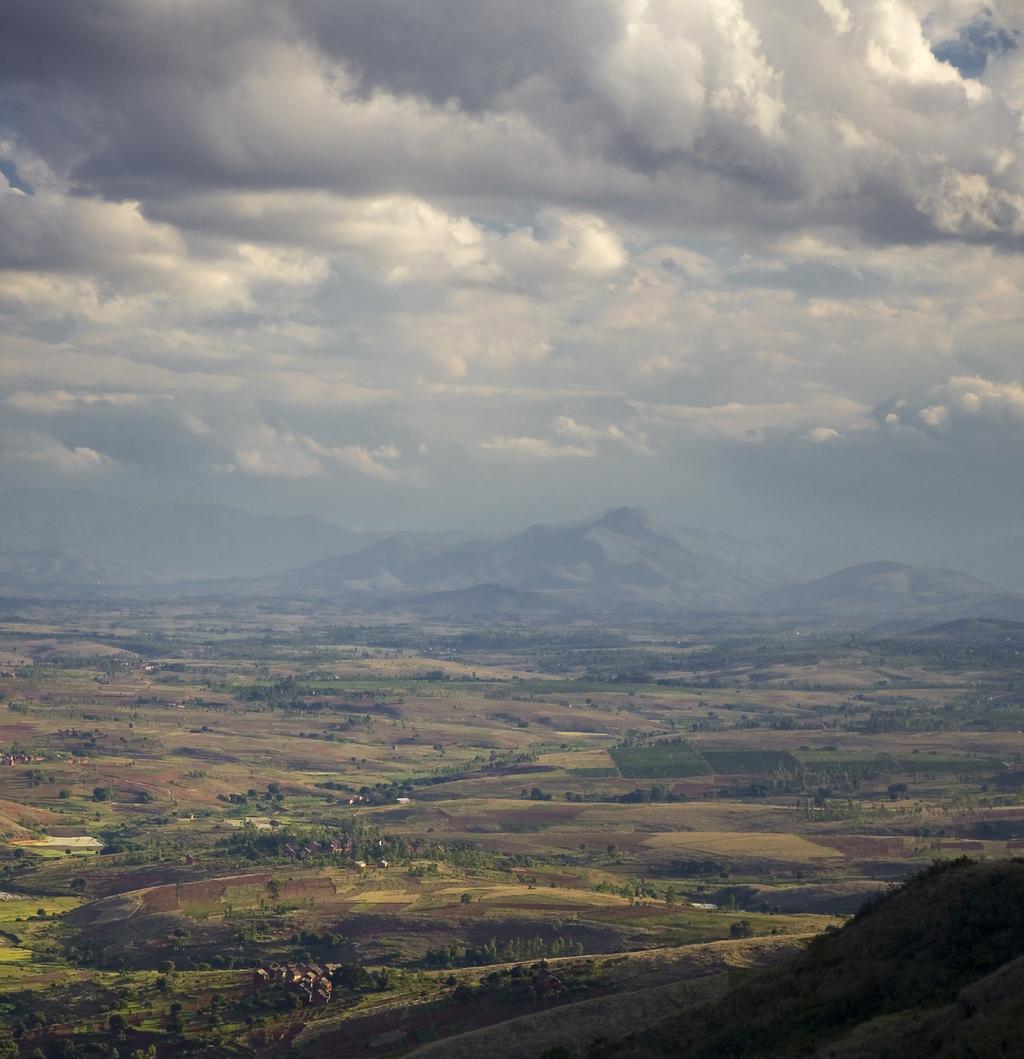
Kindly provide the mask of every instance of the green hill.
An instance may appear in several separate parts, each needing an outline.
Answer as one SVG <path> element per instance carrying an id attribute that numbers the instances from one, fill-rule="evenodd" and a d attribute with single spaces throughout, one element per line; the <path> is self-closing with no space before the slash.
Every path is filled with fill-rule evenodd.
<path id="1" fill-rule="evenodd" d="M 1020 1056 L 1024 1016 L 1024 860 L 977 863 L 966 859 L 938 864 L 868 904 L 843 929 L 822 935 L 792 960 L 741 978 L 721 999 L 676 1016 L 620 1042 L 592 1045 L 584 1054 L 602 1059 L 741 1059 L 787 1059 L 803 1056 L 836 1059 L 974 1059 Z"/>

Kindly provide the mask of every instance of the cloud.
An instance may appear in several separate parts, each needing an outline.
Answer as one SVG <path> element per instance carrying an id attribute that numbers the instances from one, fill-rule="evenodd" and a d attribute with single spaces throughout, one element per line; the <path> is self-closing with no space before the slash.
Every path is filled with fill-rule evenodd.
<path id="1" fill-rule="evenodd" d="M 875 429 L 875 421 L 870 417 L 868 408 L 852 400 L 828 394 L 809 394 L 804 401 L 772 404 L 747 404 L 736 402 L 713 406 L 659 405 L 652 408 L 651 413 L 663 422 L 680 424 L 699 434 L 736 441 L 760 442 L 773 435 L 804 435 L 809 441 L 820 442 L 839 438 L 843 435 L 835 427 L 810 426 L 826 417 L 847 431 L 870 430 Z"/>
<path id="2" fill-rule="evenodd" d="M 822 427 L 816 427 L 807 433 L 806 439 L 816 444 L 823 444 L 842 439 L 845 436 L 832 428 Z"/>
<path id="3" fill-rule="evenodd" d="M 17 410 L 43 415 L 65 412 L 78 406 L 100 404 L 112 406 L 134 404 L 143 399 L 139 395 L 132 393 L 72 393 L 66 390 L 50 390 L 46 391 L 16 391 L 4 398 L 2 403 Z"/>
<path id="4" fill-rule="evenodd" d="M 1018 382 L 998 383 L 976 376 L 957 376 L 941 387 L 936 388 L 935 392 L 947 396 L 956 409 L 969 415 L 988 416 L 1008 415 L 1017 418 L 1024 417 L 1024 385 Z"/>
<path id="5" fill-rule="evenodd" d="M 594 446 L 584 445 L 558 444 L 544 438 L 526 436 L 510 437 L 498 436 L 482 442 L 479 447 L 486 451 L 501 453 L 523 458 L 548 460 L 558 458 L 590 458 L 597 455 L 597 450 Z"/>
<path id="6" fill-rule="evenodd" d="M 935 436 L 951 435 L 961 437 L 967 432 L 976 432 L 979 427 L 988 430 L 1010 429 L 1016 432 L 1024 422 L 1024 386 L 1019 382 L 995 382 L 977 375 L 955 376 L 943 383 L 930 387 L 923 399 L 902 399 L 890 407 L 884 406 L 880 410 L 884 422 L 889 428 L 899 430 L 925 429 Z"/>
<path id="7" fill-rule="evenodd" d="M 555 433 L 564 437 L 593 444 L 603 442 L 622 446 L 635 454 L 649 455 L 651 451 L 648 447 L 646 436 L 634 426 L 621 427 L 614 423 L 601 427 L 594 427 L 577 421 L 569 416 L 562 415 L 557 417 L 552 425 Z"/>
<path id="8" fill-rule="evenodd" d="M 366 476 L 386 481 L 394 481 L 400 477 L 399 471 L 389 464 L 399 459 L 401 452 L 393 445 L 383 445 L 372 449 L 362 444 L 333 445 L 324 443 L 310 436 L 263 424 L 245 428 L 235 444 L 232 463 L 214 465 L 216 470 L 229 473 L 237 472 L 256 477 L 276 477 L 299 479 L 322 476 L 334 465 L 350 468 Z"/>
<path id="9" fill-rule="evenodd" d="M 552 6 L 531 3 L 498 15 L 461 0 L 436 5 L 222 2 L 203 8 L 138 8 L 108 0 L 88 16 L 67 2 L 6 5 L 0 93 L 29 146 L 82 184 L 118 197 L 180 206 L 181 192 L 205 194 L 219 189 L 320 188 L 365 195 L 374 187 L 431 198 L 485 194 L 506 203 L 534 200 L 577 210 L 585 199 L 607 211 L 695 222 L 799 226 L 814 218 L 885 237 L 898 201 L 923 235 L 943 221 L 942 185 L 979 176 L 988 183 L 986 215 L 1019 192 L 1016 176 L 997 162 L 1000 151 L 1014 150 L 1016 97 L 1000 98 L 998 78 L 986 84 L 936 57 L 924 27 L 939 5 L 877 0 L 852 7 L 803 0 L 782 10 L 764 0 L 714 0 L 682 6 L 648 0 L 596 0 Z M 992 31 L 1011 40 L 1019 19 L 1009 6 L 991 16 Z M 960 32 L 976 13 L 944 4 L 941 15 L 948 32 Z M 60 81 L 37 75 L 45 69 L 61 69 Z M 105 30 L 113 17 L 120 28 L 117 41 Z M 1003 65 L 1018 63 L 1015 50 L 1004 51 Z"/>
<path id="10" fill-rule="evenodd" d="M 3 431 L 0 435 L 0 462 L 36 466 L 43 470 L 55 471 L 63 475 L 91 474 L 113 466 L 110 458 L 89 447 L 82 446 L 68 447 L 55 438 L 44 433 L 32 431 L 21 432 Z"/>
<path id="11" fill-rule="evenodd" d="M 11 0 L 0 7 L 0 399 L 4 422 L 4 481 L 90 471 L 116 491 L 224 499 L 266 510 L 279 504 L 394 525 L 399 517 L 470 523 L 519 494 L 543 517 L 553 502 L 600 507 L 635 498 L 687 508 L 681 478 L 709 513 L 752 511 L 752 479 L 766 484 L 758 515 L 783 482 L 796 527 L 833 485 L 840 506 L 882 464 L 963 492 L 993 480 L 996 448 L 1019 443 L 1021 300 L 1024 295 L 1024 19 L 1018 3 L 965 0 L 699 0 L 580 0 L 512 5 L 388 0 L 216 0 L 134 5 L 123 0 Z M 423 503 L 423 484 L 446 499 L 436 512 Z"/>

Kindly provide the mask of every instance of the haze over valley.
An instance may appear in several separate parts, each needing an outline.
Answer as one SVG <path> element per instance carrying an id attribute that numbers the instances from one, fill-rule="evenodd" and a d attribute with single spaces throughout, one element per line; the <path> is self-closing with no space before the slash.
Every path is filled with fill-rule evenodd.
<path id="1" fill-rule="evenodd" d="M 1024 1026 L 1024 2 L 1013 0 L 4 0 L 0 5 L 0 1059 L 1020 1059 Z"/>
<path id="2" fill-rule="evenodd" d="M 794 554 L 779 542 L 757 543 L 724 533 L 675 526 L 637 508 L 621 507 L 572 523 L 534 525 L 519 532 L 481 538 L 466 532 L 358 533 L 314 517 L 258 516 L 218 505 L 190 505 L 119 500 L 97 493 L 23 490 L 10 493 L 0 520 L 0 592 L 147 598 L 213 597 L 238 600 L 263 597 L 326 602 L 367 612 L 412 610 L 422 614 L 462 608 L 480 617 L 561 613 L 583 617 L 626 609 L 636 617 L 715 615 L 754 618 L 776 615 L 863 626 L 919 619 L 1024 618 L 1024 595 L 965 573 L 886 560 L 857 564 L 809 579 Z"/>

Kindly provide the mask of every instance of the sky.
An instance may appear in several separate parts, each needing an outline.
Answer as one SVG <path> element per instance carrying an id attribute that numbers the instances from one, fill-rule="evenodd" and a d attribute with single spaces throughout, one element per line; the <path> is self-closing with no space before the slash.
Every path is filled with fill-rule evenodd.
<path id="1" fill-rule="evenodd" d="M 461 528 L 495 531 L 636 503 L 682 523 L 785 538 L 826 558 L 954 560 L 1021 526 L 1024 425 L 1024 5 L 1012 0 L 294 0 L 5 0 L 0 7 L 0 485 L 99 489 L 116 495 L 224 502 L 258 512 L 313 512 L 355 528 Z"/>

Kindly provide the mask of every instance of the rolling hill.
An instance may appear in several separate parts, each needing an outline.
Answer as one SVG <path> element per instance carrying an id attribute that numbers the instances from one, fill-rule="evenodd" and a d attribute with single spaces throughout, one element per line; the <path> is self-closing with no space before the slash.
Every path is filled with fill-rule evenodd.
<path id="1" fill-rule="evenodd" d="M 91 564 L 98 580 L 114 584 L 205 578 L 253 577 L 364 547 L 374 539 L 310 516 L 281 517 L 256 515 L 221 505 L 138 501 L 87 490 L 16 489 L 5 492 L 0 511 L 0 553 L 4 583 L 43 578 L 45 584 L 90 582 L 85 568 Z M 49 568 L 41 556 L 51 555 Z"/>
<path id="2" fill-rule="evenodd" d="M 26 590 L 43 591 L 54 588 L 83 590 L 114 585 L 147 584 L 154 582 L 159 577 L 152 570 L 91 555 L 54 548 L 18 550 L 0 550 L 0 584 L 6 590 Z"/>
<path id="3" fill-rule="evenodd" d="M 1024 621 L 1009 620 L 994 618 L 963 618 L 927 627 L 913 633 L 913 638 L 917 640 L 951 640 L 959 642 L 989 643 L 994 642 L 1016 642 L 1024 641 Z"/>
<path id="4" fill-rule="evenodd" d="M 831 619 L 881 622 L 904 618 L 945 618 L 982 617 L 1013 619 L 1024 616 L 1024 595 L 1004 592 L 995 586 L 965 573 L 888 561 L 880 561 L 848 567 L 815 580 L 783 588 L 764 595 L 760 603 L 767 611 L 792 615 L 803 615 Z"/>

